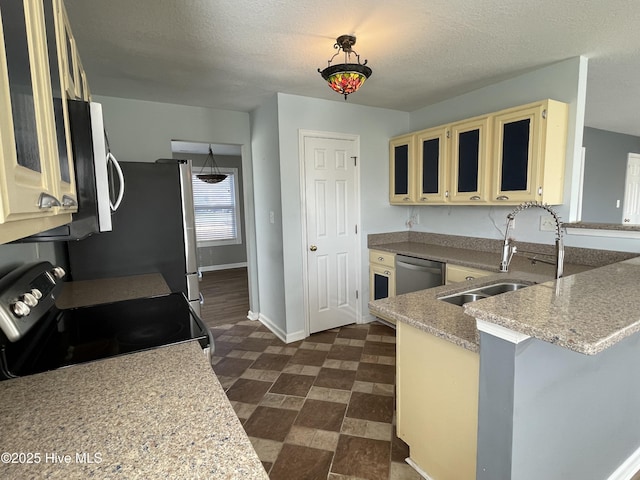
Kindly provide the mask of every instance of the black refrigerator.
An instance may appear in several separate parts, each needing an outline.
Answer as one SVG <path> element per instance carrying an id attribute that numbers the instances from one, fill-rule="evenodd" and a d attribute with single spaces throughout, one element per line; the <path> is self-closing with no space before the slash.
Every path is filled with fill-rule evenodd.
<path id="1" fill-rule="evenodd" d="M 198 314 L 200 296 L 198 278 L 191 160 L 159 160 L 154 163 L 146 162 L 120 162 L 124 176 L 125 192 L 120 206 L 112 218 L 112 231 L 99 233 L 78 241 L 67 241 L 68 249 L 71 280 L 88 280 L 140 274 L 161 273 L 172 292 L 183 292 Z"/>

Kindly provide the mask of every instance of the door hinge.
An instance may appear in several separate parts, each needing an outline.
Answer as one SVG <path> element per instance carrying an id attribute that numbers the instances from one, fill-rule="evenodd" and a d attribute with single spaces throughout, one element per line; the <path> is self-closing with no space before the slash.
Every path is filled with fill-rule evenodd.
<path id="1" fill-rule="evenodd" d="M 358 227 L 356 223 L 355 228 L 355 234 L 358 234 Z"/>
<path id="2" fill-rule="evenodd" d="M 359 293 L 357 289 L 355 293 L 356 295 L 356 299 L 360 298 L 359 297 Z"/>
<path id="3" fill-rule="evenodd" d="M 356 156 L 352 156 L 354 157 L 350 157 L 354 160 L 354 166 L 357 166 L 357 158 Z"/>

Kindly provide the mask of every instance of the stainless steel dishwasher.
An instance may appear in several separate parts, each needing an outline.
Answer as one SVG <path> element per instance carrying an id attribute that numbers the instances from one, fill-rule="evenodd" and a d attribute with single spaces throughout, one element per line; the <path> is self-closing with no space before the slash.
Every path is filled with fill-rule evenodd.
<path id="1" fill-rule="evenodd" d="M 402 255 L 396 255 L 396 295 L 407 293 L 439 286 L 443 284 L 443 275 L 444 263 Z"/>

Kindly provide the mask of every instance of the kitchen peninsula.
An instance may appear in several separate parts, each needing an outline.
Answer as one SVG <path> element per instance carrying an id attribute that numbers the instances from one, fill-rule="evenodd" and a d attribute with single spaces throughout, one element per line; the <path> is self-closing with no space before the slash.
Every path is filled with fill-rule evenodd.
<path id="1" fill-rule="evenodd" d="M 553 281 L 553 267 L 515 258 L 510 272 L 371 302 L 372 314 L 398 321 L 398 432 L 403 432 L 403 396 L 420 394 L 424 411 L 433 406 L 444 409 L 437 414 L 454 420 L 449 431 L 437 424 L 415 426 L 424 433 L 442 435 L 437 443 L 431 437 L 424 449 L 418 445 L 416 465 L 434 478 L 521 479 L 563 479 L 568 478 L 621 479 L 638 469 L 640 458 L 640 421 L 636 411 L 640 398 L 640 373 L 636 367 L 640 360 L 640 312 L 633 292 L 640 281 L 640 260 L 627 253 L 567 249 L 566 278 Z M 399 241 L 369 244 L 373 248 L 394 252 L 421 251 L 423 258 L 437 259 L 497 271 L 500 250 L 482 251 L 472 239 L 412 233 Z M 503 280 L 538 282 L 530 287 L 474 302 L 461 307 L 441 301 L 438 297 Z M 403 361 L 403 344 L 409 344 L 408 353 L 421 352 L 421 356 L 414 355 L 415 371 L 422 371 L 424 377 L 413 382 L 431 381 L 417 390 L 403 387 L 403 369 L 412 364 Z M 459 422 L 477 437 L 462 450 L 450 441 Z M 456 450 L 466 457 L 444 465 L 442 453 Z M 408 422 L 431 420 L 426 412 L 419 418 L 408 418 Z M 430 352 L 444 352 L 445 358 L 433 359 Z M 440 452 L 431 457 L 429 449 Z M 459 406 L 473 411 L 456 410 Z M 431 245 L 424 239 L 437 241 Z M 426 342 L 416 344 L 416 338 Z"/>

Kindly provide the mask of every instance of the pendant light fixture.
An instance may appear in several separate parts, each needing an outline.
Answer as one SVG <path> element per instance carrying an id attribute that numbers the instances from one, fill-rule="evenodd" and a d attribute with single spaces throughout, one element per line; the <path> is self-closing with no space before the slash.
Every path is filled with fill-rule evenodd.
<path id="1" fill-rule="evenodd" d="M 199 179 L 204 182 L 213 184 L 218 183 L 222 181 L 227 178 L 227 175 L 221 173 L 213 156 L 211 145 L 209 145 L 209 152 L 206 160 L 203 166 L 200 171 L 201 172 L 195 176 Z M 210 169 L 210 173 L 206 174 L 202 173 L 206 167 L 210 160 L 211 162 Z"/>
<path id="2" fill-rule="evenodd" d="M 348 95 L 358 90 L 362 85 L 372 74 L 372 70 L 367 65 L 367 60 L 360 64 L 360 56 L 352 48 L 356 41 L 356 37 L 352 35 L 342 35 L 337 38 L 334 48 L 339 51 L 328 60 L 328 65 L 324 70 L 318 69 L 318 71 L 327 82 L 330 88 L 339 93 L 344 95 L 345 101 Z M 344 63 L 332 65 L 332 61 L 342 51 L 344 54 Z M 351 57 L 352 53 L 355 57 L 358 63 L 352 63 Z"/>

